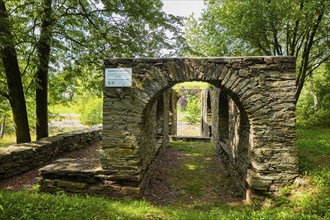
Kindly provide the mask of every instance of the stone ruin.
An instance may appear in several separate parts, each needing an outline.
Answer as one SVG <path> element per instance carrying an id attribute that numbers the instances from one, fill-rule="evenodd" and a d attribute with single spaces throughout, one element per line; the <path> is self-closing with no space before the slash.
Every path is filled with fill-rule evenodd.
<path id="1" fill-rule="evenodd" d="M 169 143 L 169 135 L 176 131 L 173 127 L 176 115 L 172 106 L 178 101 L 171 89 L 175 84 L 190 81 L 201 81 L 209 83 L 213 86 L 202 95 L 204 101 L 202 127 L 203 135 L 211 137 L 217 151 L 227 167 L 238 186 L 246 195 L 247 200 L 264 195 L 269 192 L 276 191 L 280 187 L 292 182 L 298 174 L 297 157 L 295 142 L 295 59 L 291 57 L 225 57 L 221 58 L 175 58 L 153 59 L 109 59 L 104 62 L 105 68 L 132 68 L 133 76 L 133 82 L 132 87 L 120 88 L 104 88 L 103 124 L 102 143 L 102 156 L 100 161 L 68 160 L 62 160 L 41 170 L 42 179 L 41 184 L 41 191 L 55 191 L 78 192 L 107 195 L 111 197 L 141 197 L 157 164 L 159 152 Z"/>
<path id="2" fill-rule="evenodd" d="M 171 139 L 174 140 L 186 139 L 189 137 L 177 137 L 177 123 L 178 125 L 177 115 L 178 105 L 181 106 L 180 100 L 183 98 L 188 99 L 186 98 L 190 95 L 197 97 L 200 100 L 201 104 L 202 113 L 201 116 L 200 125 L 201 125 L 200 129 L 200 133 L 201 137 L 210 137 L 210 134 L 206 131 L 208 130 L 210 125 L 206 123 L 211 122 L 204 119 L 208 117 L 207 113 L 210 113 L 210 109 L 209 102 L 207 102 L 207 98 L 209 94 L 207 89 L 201 89 L 195 88 L 191 89 L 182 87 L 178 89 L 170 89 L 169 116 L 169 134 L 171 135 Z M 191 137 L 190 139 L 194 140 L 195 139 L 207 140 L 210 138 Z"/>

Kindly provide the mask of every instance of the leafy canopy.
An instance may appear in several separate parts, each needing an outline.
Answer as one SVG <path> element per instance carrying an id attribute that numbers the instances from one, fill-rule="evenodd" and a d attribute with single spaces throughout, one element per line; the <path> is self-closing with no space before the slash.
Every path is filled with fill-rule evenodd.
<path id="1" fill-rule="evenodd" d="M 190 53 L 201 56 L 257 55 L 280 55 L 295 56 L 297 59 L 297 83 L 296 102 L 298 99 L 307 76 L 312 75 L 315 70 L 330 59 L 330 1 L 326 0 L 315 0 L 313 1 L 301 0 L 211 0 L 206 2 L 207 8 L 198 21 L 191 17 L 188 20 L 186 26 L 186 36 L 193 52 Z"/>

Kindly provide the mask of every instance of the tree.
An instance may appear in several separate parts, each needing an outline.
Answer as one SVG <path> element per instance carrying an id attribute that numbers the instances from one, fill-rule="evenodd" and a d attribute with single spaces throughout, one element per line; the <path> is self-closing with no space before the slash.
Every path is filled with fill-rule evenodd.
<path id="1" fill-rule="evenodd" d="M 184 119 L 188 121 L 189 123 L 194 124 L 195 124 L 200 121 L 201 117 L 201 106 L 199 98 L 193 95 L 188 95 L 188 103 L 187 101 L 186 111 L 187 113 Z"/>
<path id="2" fill-rule="evenodd" d="M 52 12 L 52 0 L 43 0 L 43 7 L 42 5 L 43 12 L 41 18 L 40 38 L 36 46 L 37 48 L 38 66 L 37 64 L 36 80 L 39 86 L 36 87 L 36 119 L 37 117 L 36 126 L 36 135 L 37 140 L 44 137 L 48 137 L 48 75 L 51 50 L 52 27 L 53 23 Z"/>
<path id="3" fill-rule="evenodd" d="M 248 0 L 244 1 L 236 0 L 212 0 L 207 2 L 207 9 L 203 14 L 198 24 L 191 18 L 188 24 L 187 37 L 193 48 L 205 55 L 280 55 L 295 56 L 297 59 L 296 103 L 298 100 L 306 78 L 311 75 L 316 69 L 330 58 L 330 26 L 329 22 L 330 10 L 330 2 L 327 0 L 316 0 L 312 1 L 304 0 Z M 202 42 L 197 42 L 192 40 L 191 34 L 203 40 Z M 201 50 L 202 45 L 206 45 L 204 50 Z M 212 49 L 213 44 L 217 49 Z"/>
<path id="4" fill-rule="evenodd" d="M 48 114 L 47 110 L 48 82 L 48 73 L 55 74 L 64 70 L 70 70 L 75 76 L 84 73 L 80 70 L 83 65 L 87 66 L 92 65 L 97 66 L 99 70 L 102 65 L 101 60 L 107 57 L 128 57 L 157 56 L 161 55 L 159 51 L 164 48 L 173 49 L 172 42 L 166 35 L 166 31 L 173 32 L 175 37 L 179 32 L 176 26 L 180 24 L 180 19 L 170 15 L 166 15 L 161 9 L 162 5 L 160 1 L 145 0 L 141 1 L 80 0 L 76 1 L 70 0 L 62 0 L 54 1 L 48 0 L 38 1 L 24 0 L 20 1 L 8 0 L 3 6 L 7 5 L 9 9 L 7 23 L 3 23 L 5 28 L 13 27 L 12 36 L 6 35 L 5 39 L 9 38 L 13 41 L 11 47 L 17 52 L 12 56 L 18 61 L 17 66 L 22 68 L 22 72 L 17 67 L 17 75 L 24 77 L 23 82 L 15 81 L 16 84 L 23 85 L 26 94 L 34 96 L 31 92 L 35 89 L 37 125 L 36 123 L 37 139 L 48 136 Z"/>
<path id="5" fill-rule="evenodd" d="M 8 94 L 2 91 L 1 95 L 8 99 L 12 109 L 16 132 L 16 143 L 29 142 L 31 141 L 30 135 L 25 100 L 21 78 L 15 47 L 8 17 L 7 12 L 4 1 L 0 0 L 0 41 L 1 43 L 0 54 L 2 62 L 5 72 L 7 80 L 7 84 Z"/>
<path id="6" fill-rule="evenodd" d="M 312 76 L 308 77 L 306 85 L 303 91 L 299 102 L 297 105 L 297 120 L 300 125 L 315 126 L 330 126 L 330 62 L 328 62 L 327 65 L 322 65 Z"/>

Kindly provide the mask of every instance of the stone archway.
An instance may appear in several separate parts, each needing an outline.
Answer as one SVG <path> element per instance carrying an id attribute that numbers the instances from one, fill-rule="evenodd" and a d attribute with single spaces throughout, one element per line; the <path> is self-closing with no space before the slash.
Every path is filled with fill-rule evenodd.
<path id="1" fill-rule="evenodd" d="M 247 197 L 251 195 L 259 195 L 277 188 L 292 181 L 297 175 L 297 159 L 295 147 L 295 107 L 294 102 L 295 80 L 295 61 L 293 57 L 239 57 L 235 58 L 177 58 L 155 59 L 110 59 L 105 61 L 105 68 L 120 68 L 125 67 L 132 68 L 133 74 L 133 88 L 104 88 L 103 138 L 102 150 L 103 152 L 102 165 L 109 181 L 118 186 L 119 193 L 130 195 L 141 195 L 157 160 L 157 155 L 160 149 L 168 143 L 166 124 L 168 125 L 168 115 L 164 113 L 163 120 L 164 127 L 161 139 L 156 131 L 157 123 L 157 102 L 165 102 L 161 105 L 168 110 L 168 91 L 175 83 L 190 81 L 201 81 L 208 82 L 227 94 L 233 101 L 248 123 L 248 150 L 245 160 L 246 164 L 244 177 L 239 180 L 239 184 L 245 186 Z M 235 157 L 228 157 L 230 170 L 233 173 L 240 169 L 232 166 L 239 166 Z M 215 127 L 213 132 L 220 132 L 219 128 Z M 227 116 L 219 112 L 219 118 Z"/>
<path id="2" fill-rule="evenodd" d="M 178 108 L 182 111 L 186 110 L 185 108 L 188 103 L 188 97 L 191 96 L 197 97 L 201 103 L 201 116 L 199 124 L 203 125 L 202 124 L 202 110 L 205 104 L 204 103 L 203 97 L 206 89 L 198 88 L 185 88 L 181 84 L 180 88 L 172 88 L 170 94 L 171 94 L 170 101 L 170 133 L 172 140 L 175 139 L 186 138 L 187 136 L 196 137 L 196 136 L 201 137 L 203 133 L 203 128 L 205 127 L 201 127 L 197 125 L 190 125 L 190 131 L 182 135 L 182 131 L 184 131 L 184 128 L 182 128 L 182 124 L 186 123 L 186 127 L 187 126 L 186 122 L 179 121 L 178 116 Z M 197 134 L 191 134 L 193 129 L 196 133 L 197 128 L 199 129 L 199 133 Z M 179 128 L 178 124 L 181 124 L 181 128 Z M 207 106 L 204 107 L 207 108 Z"/>

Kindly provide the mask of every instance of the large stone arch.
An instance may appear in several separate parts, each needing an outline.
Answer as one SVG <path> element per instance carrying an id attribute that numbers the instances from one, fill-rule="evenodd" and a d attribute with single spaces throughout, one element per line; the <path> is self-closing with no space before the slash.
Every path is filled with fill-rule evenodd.
<path id="1" fill-rule="evenodd" d="M 102 165 L 110 180 L 124 188 L 126 194 L 141 194 L 153 169 L 157 155 L 162 146 L 167 145 L 168 137 L 164 134 L 162 139 L 156 138 L 155 128 L 156 124 L 157 101 L 163 101 L 168 99 L 158 97 L 168 94 L 168 89 L 177 83 L 189 81 L 202 81 L 210 83 L 231 97 L 240 111 L 245 114 L 249 124 L 249 149 L 245 183 L 239 183 L 246 185 L 247 195 L 261 194 L 270 190 L 276 190 L 278 186 L 291 182 L 297 175 L 297 160 L 295 146 L 295 107 L 294 103 L 295 81 L 295 61 L 293 57 L 238 57 L 234 58 L 177 58 L 155 59 L 105 59 L 105 68 L 116 68 L 123 67 L 132 68 L 133 74 L 133 88 L 105 88 L 104 93 Z M 168 102 L 163 105 L 168 106 Z"/>

